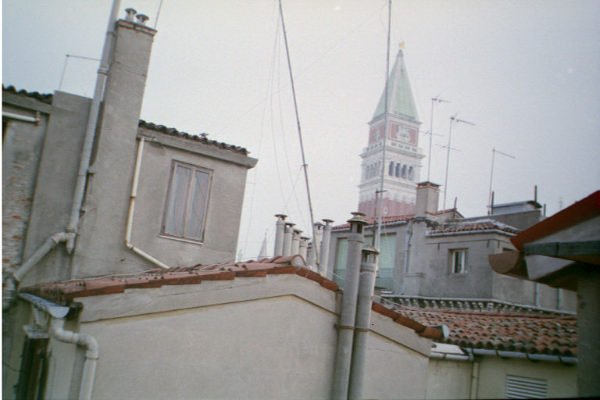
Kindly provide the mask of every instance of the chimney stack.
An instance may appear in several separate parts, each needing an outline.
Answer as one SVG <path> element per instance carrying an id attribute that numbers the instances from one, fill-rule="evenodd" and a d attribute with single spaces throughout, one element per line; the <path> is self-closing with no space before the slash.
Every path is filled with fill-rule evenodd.
<path id="1" fill-rule="evenodd" d="M 327 277 L 328 269 L 329 257 L 329 253 L 331 234 L 332 228 L 331 224 L 334 221 L 330 219 L 322 219 L 325 224 L 323 231 L 320 252 L 320 269 L 321 275 Z"/>
<path id="2" fill-rule="evenodd" d="M 300 248 L 300 239 L 302 231 L 298 229 L 293 229 L 292 238 L 291 252 L 290 255 L 295 255 L 299 254 Z"/>
<path id="3" fill-rule="evenodd" d="M 285 228 L 285 219 L 287 216 L 283 214 L 278 214 L 274 216 L 277 217 L 276 228 L 275 242 L 274 255 L 276 257 L 283 255 L 283 248 Z"/>
<path id="4" fill-rule="evenodd" d="M 294 223 L 286 222 L 285 225 L 285 229 L 283 245 L 283 256 L 288 256 L 292 255 L 292 241 L 293 229 Z"/>
<path id="5" fill-rule="evenodd" d="M 131 8 L 127 8 L 126 10 L 125 8 L 126 15 L 125 20 L 127 21 L 134 22 L 134 19 L 137 13 L 137 12 L 135 9 Z"/>
<path id="6" fill-rule="evenodd" d="M 416 204 L 415 209 L 415 216 L 423 217 L 427 214 L 432 214 L 438 212 L 439 194 L 439 187 L 441 186 L 428 181 L 417 184 Z"/>

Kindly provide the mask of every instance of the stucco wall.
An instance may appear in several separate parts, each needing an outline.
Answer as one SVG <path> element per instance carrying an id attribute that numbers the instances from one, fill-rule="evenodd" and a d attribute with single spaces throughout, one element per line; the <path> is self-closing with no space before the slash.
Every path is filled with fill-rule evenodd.
<path id="1" fill-rule="evenodd" d="M 483 357 L 480 364 L 479 377 L 479 384 L 477 390 L 478 398 L 486 399 L 495 398 L 505 398 L 505 383 L 507 375 L 513 375 L 533 378 L 546 379 L 548 386 L 548 398 L 556 398 L 577 397 L 577 392 L 576 375 L 577 367 L 573 366 L 567 366 L 559 363 L 541 362 L 532 362 L 527 360 L 509 359 L 504 359 L 496 357 Z"/>
<path id="2" fill-rule="evenodd" d="M 99 398 L 224 398 L 272 399 L 285 398 L 326 398 L 329 390 L 328 382 L 332 367 L 335 344 L 334 316 L 293 297 L 286 297 L 157 314 L 89 324 L 82 328 L 97 337 L 103 348 L 102 358 L 98 365 L 94 397 Z"/>
<path id="3" fill-rule="evenodd" d="M 472 363 L 470 362 L 430 359 L 428 366 L 427 386 L 426 399 L 470 399 Z"/>

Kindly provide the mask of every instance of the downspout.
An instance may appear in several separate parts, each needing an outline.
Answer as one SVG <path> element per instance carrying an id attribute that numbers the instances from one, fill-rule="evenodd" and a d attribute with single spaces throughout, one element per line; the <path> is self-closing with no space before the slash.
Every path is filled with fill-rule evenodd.
<path id="1" fill-rule="evenodd" d="M 72 205 L 69 222 L 66 231 L 72 234 L 68 241 L 66 246 L 68 254 L 72 254 L 75 246 L 75 240 L 78 228 L 80 217 L 80 211 L 82 206 L 92 152 L 95 140 L 97 124 L 100 112 L 100 105 L 103 100 L 107 78 L 109 70 L 109 66 L 114 40 L 114 35 L 115 23 L 120 4 L 120 0 L 113 0 L 113 2 L 108 24 L 100 65 L 98 71 L 95 89 L 87 124 L 81 156 L 77 179 L 73 196 Z"/>
<path id="2" fill-rule="evenodd" d="M 127 220 L 125 240 L 125 246 L 140 256 L 154 264 L 164 269 L 169 269 L 170 267 L 147 253 L 140 249 L 134 246 L 131 242 L 133 219 L 135 208 L 135 203 L 137 194 L 137 190 L 141 168 L 143 150 L 145 141 L 145 137 L 141 137 L 138 144 L 137 153 L 134 170 L 134 174 L 130 198 L 130 202 Z"/>
<path id="3" fill-rule="evenodd" d="M 374 248 L 369 247 L 362 250 L 362 262 L 360 268 L 360 277 L 358 293 L 358 301 L 356 313 L 355 329 L 351 368 L 349 395 L 349 399 L 361 399 L 363 394 L 363 387 L 365 372 L 368 333 L 370 328 L 372 303 L 374 292 L 378 251 Z"/>
<path id="4" fill-rule="evenodd" d="M 364 243 L 363 228 L 367 222 L 362 213 L 353 213 L 353 217 L 349 220 L 351 232 L 348 238 L 348 245 L 347 260 L 341 309 L 339 322 L 337 326 L 338 331 L 338 335 L 332 391 L 332 399 L 347 400 L 348 396 L 354 334 L 356 314 L 357 298 L 362 248 Z"/>
<path id="5" fill-rule="evenodd" d="M 19 296 L 31 304 L 34 308 L 45 312 L 51 317 L 49 333 L 53 337 L 59 341 L 66 343 L 70 343 L 85 347 L 86 350 L 79 395 L 79 400 L 87 400 L 91 399 L 92 392 L 95 379 L 96 362 L 99 358 L 99 346 L 97 340 L 91 335 L 73 332 L 64 330 L 64 319 L 67 315 L 69 311 L 68 307 L 61 306 L 39 297 L 22 292 Z"/>
<path id="6" fill-rule="evenodd" d="M 479 375 L 480 364 L 475 357 L 473 359 L 471 375 L 471 381 L 469 398 L 472 400 L 478 398 Z"/>
<path id="7" fill-rule="evenodd" d="M 64 330 L 64 319 L 51 318 L 51 335 L 58 340 L 65 343 L 70 343 L 85 347 L 86 351 L 79 396 L 79 400 L 87 400 L 91 399 L 95 378 L 96 363 L 99 358 L 99 346 L 97 341 L 93 336 Z"/>
<path id="8" fill-rule="evenodd" d="M 408 224 L 407 231 L 405 238 L 405 253 L 403 269 L 403 278 L 401 284 L 401 294 L 405 294 L 406 285 L 405 284 L 409 269 L 410 261 L 410 254 L 411 242 L 413 234 L 413 220 L 410 220 Z"/>
<path id="9" fill-rule="evenodd" d="M 53 249 L 60 243 L 67 241 L 72 235 L 65 232 L 58 232 L 49 237 L 32 255 L 13 272 L 6 276 L 5 281 L 5 286 L 3 296 L 3 310 L 7 310 L 11 305 L 15 297 L 18 285 L 31 269 Z"/>

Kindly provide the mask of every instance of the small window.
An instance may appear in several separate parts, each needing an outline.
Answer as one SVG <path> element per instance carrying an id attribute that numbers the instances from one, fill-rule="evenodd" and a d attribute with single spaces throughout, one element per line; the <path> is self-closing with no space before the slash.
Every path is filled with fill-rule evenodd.
<path id="1" fill-rule="evenodd" d="M 450 252 L 450 261 L 451 273 L 456 274 L 466 273 L 466 261 L 467 249 L 451 249 Z"/>
<path id="2" fill-rule="evenodd" d="M 210 171 L 199 167 L 174 161 L 173 165 L 162 234 L 169 236 L 196 241 L 203 241 L 208 204 L 211 175 Z"/>

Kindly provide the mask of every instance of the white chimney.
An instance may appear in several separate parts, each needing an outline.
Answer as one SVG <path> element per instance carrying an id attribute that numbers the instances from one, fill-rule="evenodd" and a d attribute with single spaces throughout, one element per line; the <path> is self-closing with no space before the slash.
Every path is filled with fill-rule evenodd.
<path id="1" fill-rule="evenodd" d="M 425 182 L 417 183 L 416 203 L 415 210 L 415 216 L 424 216 L 427 214 L 433 214 L 438 211 L 439 195 L 439 189 L 440 185 L 427 181 Z"/>

